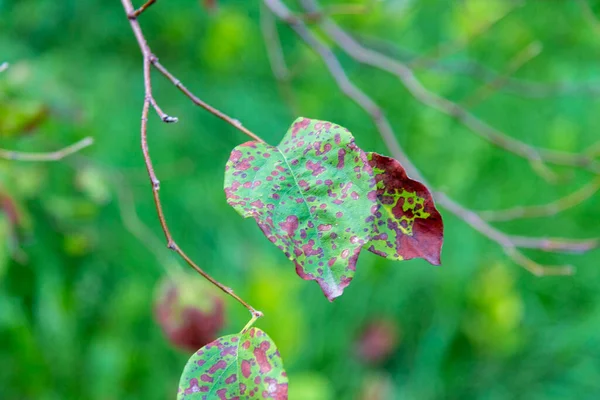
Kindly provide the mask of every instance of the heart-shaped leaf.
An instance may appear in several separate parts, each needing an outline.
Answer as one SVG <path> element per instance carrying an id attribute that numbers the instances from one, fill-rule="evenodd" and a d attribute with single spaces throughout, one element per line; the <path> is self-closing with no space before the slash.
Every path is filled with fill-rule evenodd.
<path id="1" fill-rule="evenodd" d="M 288 382 L 279 353 L 274 343 L 264 332 L 257 328 L 251 328 L 243 333 L 222 337 L 206 345 L 191 357 L 185 367 L 179 383 L 178 400 L 239 399 L 263 399 L 288 400 Z"/>
<path id="2" fill-rule="evenodd" d="M 353 137 L 347 129 L 328 122 L 299 118 L 292 125 L 278 147 L 263 143 L 248 142 L 234 148 L 226 166 L 225 187 L 227 202 L 245 217 L 253 217 L 265 235 L 295 263 L 298 275 L 307 280 L 316 280 L 329 300 L 340 296 L 353 277 L 356 263 L 361 248 L 370 239 L 376 202 L 375 181 L 365 153 L 355 145 Z"/>
<path id="3" fill-rule="evenodd" d="M 406 260 L 414 258 L 423 258 L 432 264 L 439 265 L 441 248 L 443 241 L 443 224 L 441 216 L 435 207 L 432 196 L 426 187 L 422 184 L 409 178 L 403 168 L 397 160 L 374 153 L 368 153 L 368 159 L 375 175 L 377 192 L 378 208 L 375 217 L 372 240 L 366 245 L 368 250 L 383 257 L 398 260 Z"/>

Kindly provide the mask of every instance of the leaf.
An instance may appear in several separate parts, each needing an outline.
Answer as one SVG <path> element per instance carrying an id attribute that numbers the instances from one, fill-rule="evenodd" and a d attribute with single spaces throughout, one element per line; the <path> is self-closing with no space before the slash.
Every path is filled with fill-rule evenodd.
<path id="1" fill-rule="evenodd" d="M 366 246 L 368 250 L 383 257 L 398 260 L 406 260 L 414 258 L 423 258 L 434 265 L 439 265 L 441 248 L 443 241 L 443 222 L 441 216 L 435 207 L 432 196 L 426 187 L 422 184 L 409 178 L 403 168 L 397 160 L 374 153 L 368 153 L 368 159 L 375 175 L 377 192 L 378 209 L 375 215 L 372 240 Z"/>
<path id="2" fill-rule="evenodd" d="M 316 280 L 329 300 L 339 297 L 353 278 L 357 259 L 362 246 L 369 241 L 373 223 L 373 214 L 376 206 L 375 181 L 365 153 L 355 145 L 353 135 L 344 128 L 329 122 L 299 118 L 292 125 L 278 147 L 274 147 L 264 143 L 248 142 L 234 148 L 226 166 L 225 187 L 227 202 L 245 217 L 253 217 L 267 238 L 285 253 L 295 264 L 298 275 L 307 280 Z"/>
<path id="3" fill-rule="evenodd" d="M 185 367 L 179 383 L 178 399 L 194 400 L 217 399 L 267 399 L 286 400 L 288 396 L 288 379 L 283 367 L 279 352 L 274 343 L 264 332 L 257 328 L 252 328 L 243 333 L 222 337 L 210 343 L 201 349 L 191 357 Z"/>

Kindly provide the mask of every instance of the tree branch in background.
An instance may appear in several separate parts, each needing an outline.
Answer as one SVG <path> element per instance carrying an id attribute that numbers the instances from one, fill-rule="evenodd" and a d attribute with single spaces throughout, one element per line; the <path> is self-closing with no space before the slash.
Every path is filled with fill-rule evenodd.
<path id="1" fill-rule="evenodd" d="M 521 0 L 508 5 L 506 9 L 502 13 L 491 20 L 482 24 L 479 28 L 469 35 L 456 40 L 442 43 L 424 55 L 412 60 L 408 65 L 409 68 L 414 69 L 428 68 L 429 67 L 440 59 L 459 52 L 475 39 L 483 35 L 491 29 L 516 9 L 525 5 Z"/>
<path id="2" fill-rule="evenodd" d="M 590 198 L 600 190 L 600 176 L 597 176 L 590 182 L 576 191 L 562 198 L 550 203 L 544 205 L 515 207 L 503 210 L 483 211 L 477 212 L 481 217 L 488 221 L 506 221 L 518 219 L 543 217 L 552 216 L 576 206 Z"/>
<path id="3" fill-rule="evenodd" d="M 506 83 L 507 79 L 525 64 L 540 54 L 542 49 L 542 44 L 536 41 L 531 43 L 522 50 L 511 60 L 509 62 L 506 69 L 492 80 L 487 82 L 477 90 L 461 102 L 466 109 L 470 109 L 481 103 Z"/>
<path id="4" fill-rule="evenodd" d="M 325 35 L 356 61 L 390 73 L 399 78 L 405 87 L 414 97 L 425 105 L 441 112 L 457 120 L 483 139 L 498 147 L 521 157 L 529 161 L 535 171 L 547 180 L 556 180 L 556 175 L 545 163 L 582 168 L 600 175 L 600 164 L 584 154 L 572 153 L 534 147 L 519 140 L 509 136 L 479 119 L 459 105 L 436 94 L 426 89 L 415 76 L 412 70 L 404 64 L 396 60 L 362 46 L 330 19 L 324 18 L 318 23 Z M 271 5 L 273 12 L 289 24 L 296 24 L 302 21 L 294 16 L 281 0 L 264 0 Z M 307 10 L 319 10 L 314 0 L 304 0 L 302 3 Z M 282 6 L 286 11 L 281 11 Z"/>
<path id="5" fill-rule="evenodd" d="M 279 91 L 281 96 L 287 104 L 294 116 L 300 115 L 293 95 L 293 91 L 291 85 L 291 74 L 284 57 L 275 19 L 272 13 L 266 7 L 263 3 L 260 3 L 260 21 L 261 31 L 265 45 L 272 72 L 277 82 Z"/>
<path id="6" fill-rule="evenodd" d="M 0 149 L 0 157 L 8 160 L 12 160 L 32 162 L 48 162 L 60 160 L 93 144 L 94 141 L 92 137 L 87 137 L 62 149 L 52 152 L 44 152 L 40 153 L 24 152 Z"/>
<path id="7" fill-rule="evenodd" d="M 600 92 L 600 82 L 589 81 L 585 82 L 568 82 L 570 81 L 547 83 L 537 82 L 508 76 L 504 80 L 504 84 L 498 89 L 527 98 L 543 98 L 551 96 L 579 95 L 598 96 Z M 475 60 L 463 59 L 465 60 L 434 60 L 425 66 L 413 69 L 413 71 L 424 69 L 436 71 L 442 73 L 461 75 L 469 77 L 474 80 L 486 82 L 502 78 L 500 73 L 489 67 Z M 366 47 L 370 47 L 375 50 L 409 65 L 414 60 L 419 58 L 418 54 L 410 50 L 399 47 L 397 43 L 391 43 L 382 38 L 377 38 L 358 33 L 354 36 Z"/>
<path id="8" fill-rule="evenodd" d="M 141 120 L 141 144 L 144 160 L 152 187 L 152 191 L 156 210 L 167 243 L 167 247 L 177 253 L 189 266 L 222 291 L 232 297 L 249 310 L 253 318 L 262 317 L 262 312 L 258 311 L 240 297 L 230 288 L 217 281 L 196 264 L 175 242 L 167 224 L 159 194 L 160 183 L 155 172 L 149 151 L 147 136 L 147 127 L 149 107 L 152 105 L 164 122 L 176 122 L 176 120 L 168 120 L 165 116 L 155 102 L 152 93 L 152 87 L 150 70 L 153 65 L 187 96 L 196 104 L 225 120 L 254 139 L 261 140 L 245 128 L 239 123 L 199 99 L 190 92 L 172 75 L 161 65 L 151 51 L 144 36 L 138 21 L 131 0 L 121 0 L 122 4 L 140 48 L 143 58 L 143 67 L 145 96 L 143 104 Z M 154 2 L 148 2 L 145 6 L 150 6 Z"/>
<path id="9" fill-rule="evenodd" d="M 339 61 L 330 48 L 310 31 L 302 19 L 296 18 L 281 0 L 263 0 L 272 12 L 291 27 L 305 43 L 315 51 L 322 59 L 341 91 L 345 95 L 366 111 L 372 119 L 383 140 L 394 157 L 401 162 L 409 175 L 429 186 L 424 178 L 408 157 L 397 140 L 392 128 L 381 108 L 349 79 Z M 485 236 L 499 244 L 507 255 L 517 263 L 535 275 L 563 275 L 572 273 L 573 267 L 569 265 L 556 267 L 540 265 L 523 254 L 518 248 L 530 248 L 554 252 L 583 252 L 599 246 L 598 240 L 570 240 L 554 238 L 532 238 L 508 235 L 490 225 L 475 212 L 460 205 L 443 193 L 437 191 L 434 195 L 439 205 L 445 208 Z M 330 40 L 339 44 L 340 40 L 344 43 L 342 48 L 363 63 L 370 56 L 379 57 L 379 54 L 365 54 L 356 52 L 355 43 L 339 28 L 327 19 L 323 19 L 321 27 Z M 436 96 L 427 92 L 416 80 L 409 69 L 403 66 L 403 76 L 412 86 L 418 88 L 419 96 Z M 308 12 L 315 12 L 314 2 L 308 0 L 303 0 L 302 3 Z M 442 104 L 454 104 L 439 98 Z"/>

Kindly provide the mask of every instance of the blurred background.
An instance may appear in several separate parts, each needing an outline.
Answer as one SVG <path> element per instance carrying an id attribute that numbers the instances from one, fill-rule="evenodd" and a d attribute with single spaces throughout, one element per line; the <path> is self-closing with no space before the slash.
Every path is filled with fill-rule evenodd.
<path id="1" fill-rule="evenodd" d="M 0 399 L 174 399 L 179 376 L 191 351 L 175 348 L 158 325 L 155 304 L 165 293 L 157 289 L 164 278 L 188 272 L 181 262 L 165 248 L 139 147 L 139 123 L 143 97 L 141 55 L 119 1 L 0 0 L 0 60 L 11 64 L 0 76 L 0 147 L 24 151 L 54 151 L 86 136 L 94 137 L 95 145 L 57 163 L 34 163 L 0 160 Z M 289 260 L 264 238 L 253 220 L 244 220 L 226 204 L 223 188 L 224 165 L 232 148 L 248 139 L 233 128 L 195 106 L 158 74 L 154 75 L 154 95 L 165 112 L 180 118 L 179 124 L 164 124 L 151 112 L 149 143 L 159 178 L 165 211 L 176 240 L 199 265 L 266 314 L 256 324 L 277 342 L 290 378 L 290 399 L 583 399 L 600 397 L 600 271 L 597 251 L 578 256 L 528 252 L 537 262 L 575 264 L 575 276 L 537 278 L 507 259 L 500 248 L 442 208 L 446 236 L 440 268 L 419 260 L 395 263 L 363 251 L 354 280 L 342 297 L 329 304 L 316 283 L 300 280 Z M 446 1 L 421 0 L 339 1 L 335 19 L 360 41 L 400 60 L 415 61 L 416 74 L 428 89 L 460 103 L 493 126 L 531 145 L 573 152 L 583 151 L 598 141 L 600 106 L 600 23 L 600 2 L 476 0 Z M 217 5 L 196 0 L 160 0 L 140 18 L 145 35 L 161 62 L 202 99 L 231 115 L 272 144 L 277 144 L 297 115 L 334 121 L 351 130 L 362 148 L 389 154 L 367 114 L 342 95 L 320 60 L 286 25 L 277 24 L 290 74 L 290 84 L 279 85 L 272 72 L 261 30 L 259 1 L 220 0 Z M 520 205 L 546 204 L 574 192 L 595 177 L 578 169 L 555 169 L 562 179 L 552 185 L 533 172 L 526 161 L 488 144 L 460 124 L 415 100 L 394 76 L 359 65 L 337 51 L 351 78 L 383 107 L 405 149 L 432 185 L 473 210 L 500 209 Z M 558 215 L 495 224 L 505 232 L 523 235 L 583 238 L 599 236 L 600 200 L 599 194 Z M 184 280 L 198 288 L 187 288 L 204 314 L 224 304 L 224 322 L 214 324 L 220 335 L 238 332 L 248 320 L 248 312 L 229 298 L 215 296 L 197 275 L 188 274 Z"/>

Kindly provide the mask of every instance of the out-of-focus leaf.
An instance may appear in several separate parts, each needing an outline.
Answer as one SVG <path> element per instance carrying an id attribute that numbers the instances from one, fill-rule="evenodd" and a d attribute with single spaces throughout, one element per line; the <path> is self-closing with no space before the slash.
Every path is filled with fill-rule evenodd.
<path id="1" fill-rule="evenodd" d="M 348 130 L 329 122 L 300 118 L 294 122 L 278 147 L 271 146 L 264 143 L 248 142 L 234 148 L 226 166 L 225 187 L 227 202 L 245 217 L 253 217 L 267 238 L 285 253 L 287 257 L 295 263 L 297 272 L 303 279 L 316 280 L 329 300 L 339 297 L 353 278 L 357 259 L 362 246 L 370 239 L 372 224 L 372 207 L 376 207 L 375 182 L 365 153 L 354 143 L 354 139 Z"/>
<path id="2" fill-rule="evenodd" d="M 391 319 L 378 318 L 367 322 L 361 332 L 356 344 L 356 350 L 360 359 L 368 363 L 376 364 L 384 361 L 390 357 L 396 349 L 400 340 L 399 330 L 395 322 Z"/>
<path id="3" fill-rule="evenodd" d="M 288 382 L 279 353 L 274 343 L 264 332 L 257 328 L 251 328 L 243 333 L 222 337 L 202 348 L 190 358 L 184 370 L 179 384 L 178 399 L 232 399 L 236 398 L 253 399 L 267 399 L 284 400 L 288 398 Z"/>
<path id="4" fill-rule="evenodd" d="M 189 277 L 186 273 L 184 275 L 165 278 L 159 282 L 155 296 L 155 303 L 154 312 L 156 320 L 171 343 L 176 346 L 185 350 L 194 351 L 212 341 L 216 339 L 218 331 L 224 326 L 224 303 L 222 298 L 206 280 L 196 277 Z"/>
<path id="5" fill-rule="evenodd" d="M 92 166 L 86 166 L 79 170 L 76 177 L 76 184 L 84 193 L 96 203 L 101 204 L 105 204 L 110 198 L 110 191 L 105 178 L 101 171 Z"/>
<path id="6" fill-rule="evenodd" d="M 7 138 L 31 131 L 41 124 L 48 117 L 48 110 L 44 105 L 38 102 L 26 101 L 20 101 L 12 100 L 9 102 L 0 103 L 0 114 L 3 118 L 0 118 L 0 138 Z"/>
<path id="7" fill-rule="evenodd" d="M 435 207 L 432 196 L 426 187 L 422 184 L 409 178 L 403 168 L 397 160 L 374 153 L 368 153 L 369 162 L 373 170 L 377 184 L 377 191 L 378 209 L 376 213 L 373 231 L 373 238 L 366 246 L 368 250 L 383 257 L 398 260 L 417 258 L 423 258 L 432 264 L 439 265 L 441 248 L 443 241 L 443 224 L 441 216 Z"/>

